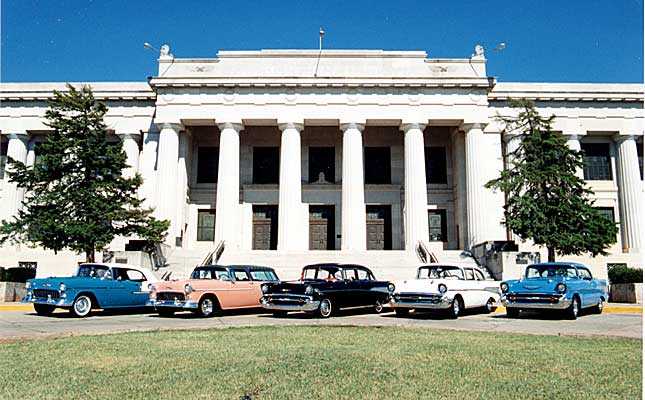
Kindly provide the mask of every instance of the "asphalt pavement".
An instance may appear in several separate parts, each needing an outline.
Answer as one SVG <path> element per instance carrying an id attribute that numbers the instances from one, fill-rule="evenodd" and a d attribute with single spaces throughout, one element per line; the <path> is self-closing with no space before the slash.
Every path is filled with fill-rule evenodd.
<path id="1" fill-rule="evenodd" d="M 146 310 L 124 311 L 95 311 L 88 318 L 75 318 L 67 311 L 59 310 L 49 317 L 38 316 L 29 305 L 13 305 L 6 303 L 0 305 L 0 341 L 11 341 L 93 334 L 102 334 L 135 331 L 226 328 L 256 326 L 304 325 L 319 326 L 325 325 L 348 326 L 389 326 L 452 330 L 586 337 L 611 337 L 637 339 L 642 340 L 643 323 L 641 306 L 606 305 L 607 312 L 600 315 L 584 313 L 576 320 L 563 319 L 560 314 L 526 313 L 517 318 L 508 318 L 501 308 L 497 313 L 485 314 L 470 312 L 456 320 L 450 319 L 440 314 L 424 313 L 412 313 L 409 317 L 401 318 L 388 311 L 377 315 L 366 309 L 343 310 L 338 316 L 327 319 L 319 319 L 300 313 L 291 313 L 285 318 L 276 318 L 260 309 L 225 313 L 221 316 L 207 319 L 198 318 L 189 313 L 179 313 L 170 318 L 163 318 Z"/>

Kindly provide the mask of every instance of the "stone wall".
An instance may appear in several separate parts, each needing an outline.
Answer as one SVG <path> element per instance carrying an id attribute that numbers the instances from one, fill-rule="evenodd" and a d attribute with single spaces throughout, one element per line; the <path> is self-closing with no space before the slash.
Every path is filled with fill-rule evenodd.
<path id="1" fill-rule="evenodd" d="M 610 284 L 610 301 L 614 302 L 625 303 L 634 303 L 641 304 L 643 303 L 642 299 L 643 291 L 642 283 L 631 283 L 627 284 Z"/>

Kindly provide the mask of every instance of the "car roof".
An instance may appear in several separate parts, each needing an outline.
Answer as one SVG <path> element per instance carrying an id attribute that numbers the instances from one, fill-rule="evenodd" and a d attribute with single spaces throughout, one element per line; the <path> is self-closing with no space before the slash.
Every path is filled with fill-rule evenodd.
<path id="1" fill-rule="evenodd" d="M 471 268 L 479 270 L 482 270 L 482 268 L 478 266 L 472 264 L 466 263 L 443 263 L 439 262 L 441 263 L 435 263 L 423 265 L 418 268 L 422 268 L 443 267 L 455 267 L 463 269 L 464 268 Z"/>
<path id="2" fill-rule="evenodd" d="M 542 263 L 536 263 L 528 265 L 527 267 L 536 266 L 546 266 L 550 265 L 557 266 L 573 266 L 577 268 L 589 268 L 584 265 L 580 263 L 570 262 L 546 262 Z"/>
<path id="3" fill-rule="evenodd" d="M 103 266 L 111 268 L 123 268 L 135 270 L 143 273 L 149 281 L 156 281 L 158 280 L 154 274 L 150 269 L 131 265 L 127 264 L 117 263 L 107 263 L 99 262 L 101 263 L 94 262 L 96 263 L 85 263 L 79 264 L 79 267 L 85 265 L 90 265 Z"/>
<path id="4" fill-rule="evenodd" d="M 275 270 L 271 267 L 264 266 L 250 265 L 212 265 L 208 264 L 210 265 L 200 265 L 196 267 L 214 267 L 227 269 L 228 268 L 247 268 L 255 270 L 267 270 L 271 271 Z"/>

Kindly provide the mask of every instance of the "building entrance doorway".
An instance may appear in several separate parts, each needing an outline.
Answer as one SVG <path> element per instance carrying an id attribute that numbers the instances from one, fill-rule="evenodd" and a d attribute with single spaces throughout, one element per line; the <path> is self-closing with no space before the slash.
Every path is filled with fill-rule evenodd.
<path id="1" fill-rule="evenodd" d="M 392 236 L 391 213 L 391 205 L 368 205 L 366 208 L 367 219 L 366 223 L 367 237 L 367 250 L 392 250 Z"/>
<path id="2" fill-rule="evenodd" d="M 253 229 L 252 246 L 253 250 L 277 250 L 277 241 L 278 231 L 277 227 L 278 221 L 278 205 L 253 205 Z"/>
<path id="3" fill-rule="evenodd" d="M 309 205 L 309 250 L 335 250 L 335 209 L 334 205 Z"/>

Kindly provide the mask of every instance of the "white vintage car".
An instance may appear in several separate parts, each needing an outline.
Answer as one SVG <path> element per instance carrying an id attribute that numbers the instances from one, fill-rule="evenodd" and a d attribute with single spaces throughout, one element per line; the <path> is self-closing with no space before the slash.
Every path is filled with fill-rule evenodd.
<path id="1" fill-rule="evenodd" d="M 394 308 L 397 316 L 408 316 L 410 309 L 421 310 L 446 310 L 452 318 L 457 318 L 466 308 L 476 308 L 480 307 L 487 312 L 494 312 L 500 299 L 498 282 L 486 278 L 481 269 L 470 265 L 448 264 L 433 264 L 419 267 L 416 279 L 404 280 L 391 282 L 388 287 L 390 293 L 389 302 L 390 306 Z"/>

